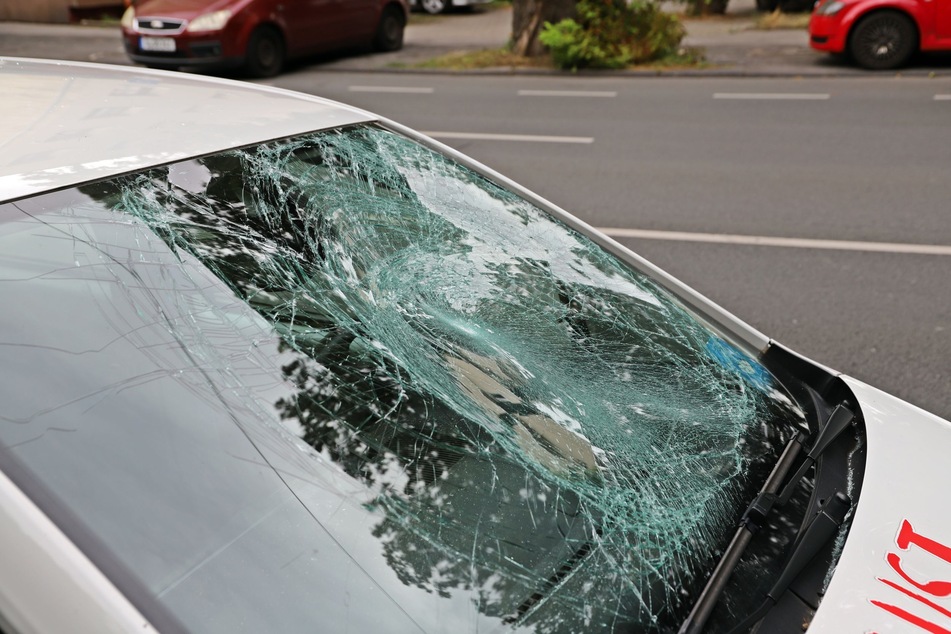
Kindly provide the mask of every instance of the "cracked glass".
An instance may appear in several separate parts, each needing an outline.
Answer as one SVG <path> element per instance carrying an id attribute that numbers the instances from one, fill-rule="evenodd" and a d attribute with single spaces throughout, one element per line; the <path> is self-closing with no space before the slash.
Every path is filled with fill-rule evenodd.
<path id="1" fill-rule="evenodd" d="M 376 125 L 358 125 L 203 157 L 0 207 L 0 286 L 12 307 L 0 317 L 0 363 L 20 370 L 0 387 L 3 453 L 67 511 L 78 538 L 138 599 L 143 613 L 172 630 L 212 631 L 640 632 L 669 631 L 682 619 L 786 440 L 806 417 L 754 353 L 695 314 L 658 282 L 629 266 L 527 200 L 429 148 Z M 30 389 L 40 377 L 49 390 Z"/>

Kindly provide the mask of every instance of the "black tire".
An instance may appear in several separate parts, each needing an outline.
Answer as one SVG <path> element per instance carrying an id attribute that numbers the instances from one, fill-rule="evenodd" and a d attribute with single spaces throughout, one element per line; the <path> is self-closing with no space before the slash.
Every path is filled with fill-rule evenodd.
<path id="1" fill-rule="evenodd" d="M 403 12 L 395 7 L 391 6 L 385 8 L 381 16 L 373 42 L 375 50 L 388 52 L 398 50 L 402 48 L 406 21 Z"/>
<path id="2" fill-rule="evenodd" d="M 245 71 L 253 77 L 270 77 L 278 74 L 284 65 L 285 53 L 283 38 L 277 30 L 271 27 L 260 26 L 251 34 L 245 56 Z"/>
<path id="3" fill-rule="evenodd" d="M 433 15 L 443 13 L 449 8 L 449 0 L 418 0 L 418 6 L 425 12 Z"/>
<path id="4" fill-rule="evenodd" d="M 893 11 L 879 11 L 862 18 L 854 28 L 849 38 L 848 51 L 851 57 L 858 65 L 871 70 L 888 70 L 897 68 L 905 64 L 918 48 L 918 35 L 916 25 L 904 14 Z"/>
<path id="5" fill-rule="evenodd" d="M 778 8 L 779 4 L 779 0 L 756 0 L 756 7 L 758 11 L 765 12 L 773 12 Z"/>

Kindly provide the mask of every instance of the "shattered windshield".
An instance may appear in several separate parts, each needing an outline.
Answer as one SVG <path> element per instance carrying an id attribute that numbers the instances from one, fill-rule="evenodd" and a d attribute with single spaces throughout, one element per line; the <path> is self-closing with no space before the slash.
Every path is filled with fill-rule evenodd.
<path id="1" fill-rule="evenodd" d="M 83 388 L 56 407 L 32 402 L 13 381 L 5 387 L 8 411 L 0 438 L 62 501 L 183 629 L 198 631 L 481 631 L 566 632 L 667 631 L 682 617 L 787 438 L 805 416 L 765 367 L 739 344 L 697 317 L 664 288 L 519 196 L 424 146 L 380 127 L 364 124 L 196 159 L 88 186 L 35 205 L 30 254 L 59 239 L 43 270 L 26 276 L 1 233 L 3 288 L 38 277 L 71 294 L 71 315 L 39 318 L 94 322 L 71 342 L 84 352 L 62 360 L 47 350 L 23 371 L 83 373 Z M 82 478 L 105 481 L 109 470 L 128 485 L 110 484 L 104 497 Z M 69 412 L 73 436 L 48 432 Z M 102 342 L 77 343 L 101 330 Z"/>

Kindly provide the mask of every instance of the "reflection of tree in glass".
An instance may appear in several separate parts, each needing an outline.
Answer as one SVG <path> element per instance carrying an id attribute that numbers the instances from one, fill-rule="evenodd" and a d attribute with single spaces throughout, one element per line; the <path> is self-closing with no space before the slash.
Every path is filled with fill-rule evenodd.
<path id="1" fill-rule="evenodd" d="M 94 196 L 141 218 L 174 249 L 197 257 L 281 333 L 284 353 L 295 355 L 282 369 L 296 393 L 276 404 L 281 417 L 298 422 L 304 439 L 374 491 L 381 522 L 373 529 L 400 580 L 443 596 L 463 591 L 476 598 L 482 613 L 551 632 L 639 624 L 639 629 L 661 629 L 664 619 L 680 610 L 732 528 L 740 502 L 757 486 L 785 433 L 763 423 L 802 420 L 754 360 L 720 340 L 654 284 L 518 198 L 424 148 L 372 127 L 357 127 L 186 162 L 90 189 Z"/>
<path id="2" fill-rule="evenodd" d="M 360 366 L 360 355 L 352 353 L 334 360 L 333 371 L 305 356 L 285 365 L 284 371 L 299 391 L 290 399 L 278 403 L 282 416 L 300 423 L 306 441 L 378 492 L 372 505 L 382 516 L 372 533 L 381 540 L 387 560 L 402 582 L 447 597 L 458 591 L 467 592 L 483 614 L 510 622 L 522 621 L 541 631 L 573 631 L 601 620 L 599 627 L 632 621 L 639 608 L 629 595 L 630 581 L 624 577 L 639 564 L 624 529 L 607 520 L 609 535 L 605 536 L 594 514 L 583 509 L 576 492 L 539 478 L 517 460 L 502 453 L 490 435 L 473 427 L 435 399 L 421 397 L 411 387 L 393 381 L 389 371 Z M 616 598 L 602 608 L 592 609 L 589 593 L 597 587 Z M 601 550 L 608 541 L 622 540 L 624 547 Z M 638 582 L 647 588 L 650 576 L 642 571 Z"/>

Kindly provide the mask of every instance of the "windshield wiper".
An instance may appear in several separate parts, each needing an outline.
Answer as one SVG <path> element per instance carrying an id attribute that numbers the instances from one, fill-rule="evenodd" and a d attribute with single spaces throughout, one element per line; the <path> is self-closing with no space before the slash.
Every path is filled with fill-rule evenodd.
<path id="1" fill-rule="evenodd" d="M 801 431 L 789 441 L 759 493 L 744 512 L 740 525 L 687 618 L 683 623 L 678 634 L 699 634 L 717 603 L 741 557 L 752 538 L 764 525 L 771 510 L 786 503 L 805 474 L 823 452 L 851 423 L 854 417 L 848 409 L 839 404 L 834 410 L 826 423 L 819 431 L 815 440 L 799 468 L 780 493 L 780 487 L 797 459 L 806 437 Z M 852 502 L 841 493 L 833 497 L 804 529 L 794 545 L 788 562 L 780 578 L 767 595 L 767 601 L 740 625 L 753 624 L 771 607 L 769 601 L 775 603 L 776 599 L 793 580 L 840 525 Z M 830 522 L 835 524 L 834 528 L 829 527 Z"/>
<path id="2" fill-rule="evenodd" d="M 729 634 L 737 634 L 745 632 L 763 618 L 766 614 L 777 602 L 779 598 L 802 571 L 822 549 L 831 537 L 836 534 L 851 507 L 851 499 L 839 491 L 825 503 L 819 512 L 810 522 L 803 532 L 799 540 L 794 544 L 791 554 L 778 579 L 767 593 L 766 598 L 754 612 L 731 630 Z"/>
<path id="3" fill-rule="evenodd" d="M 747 509 L 740 522 L 740 526 L 712 574 L 698 600 L 679 630 L 679 634 L 699 634 L 723 591 L 729 578 L 754 534 L 761 528 L 769 511 L 777 498 L 776 493 L 795 461 L 802 447 L 804 434 L 800 432 L 787 443 L 778 461 L 760 492 Z"/>

